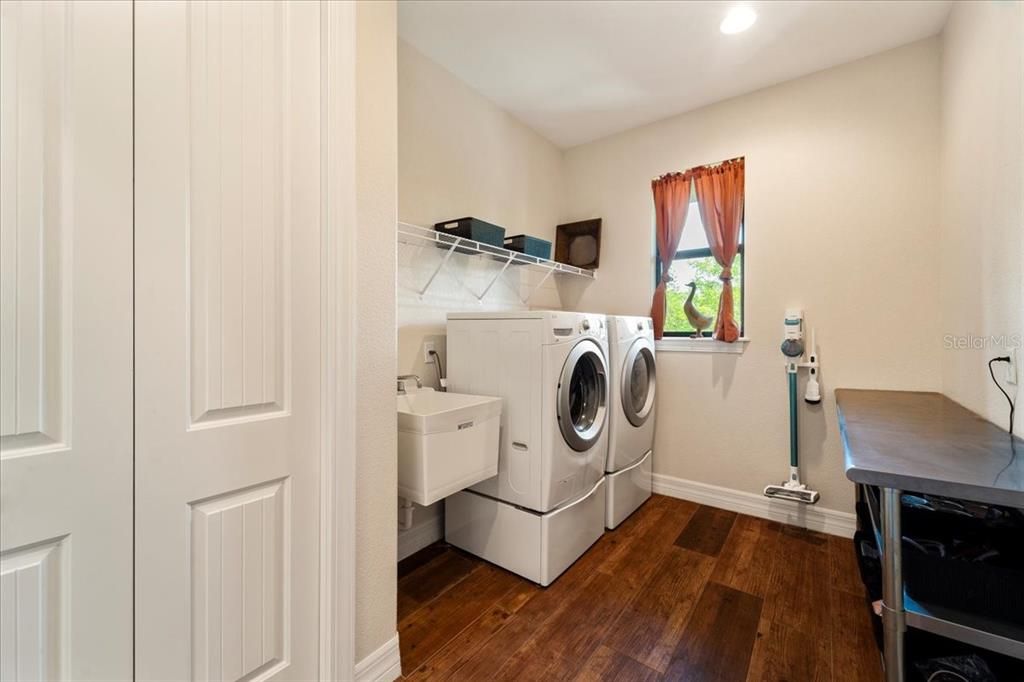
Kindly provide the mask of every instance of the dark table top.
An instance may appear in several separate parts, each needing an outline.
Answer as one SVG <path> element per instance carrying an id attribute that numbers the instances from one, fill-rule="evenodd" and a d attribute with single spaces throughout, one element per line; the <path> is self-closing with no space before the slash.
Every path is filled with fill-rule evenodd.
<path id="1" fill-rule="evenodd" d="M 845 454 L 846 475 L 853 482 L 1024 508 L 1024 439 L 1014 436 L 940 393 L 872 390 L 837 389 L 835 393 Z"/>

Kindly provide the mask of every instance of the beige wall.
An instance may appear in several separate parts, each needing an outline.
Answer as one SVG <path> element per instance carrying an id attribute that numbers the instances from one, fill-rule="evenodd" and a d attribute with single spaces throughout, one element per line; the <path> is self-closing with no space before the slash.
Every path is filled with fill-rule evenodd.
<path id="1" fill-rule="evenodd" d="M 1006 428 L 1009 407 L 991 382 L 985 363 L 993 356 L 1007 355 L 1009 345 L 1019 345 L 1024 329 L 1024 170 L 1024 112 L 1021 99 L 1024 80 L 1024 5 L 1014 2 L 956 3 L 942 35 L 941 285 L 943 333 L 959 338 L 971 336 L 981 339 L 1017 336 L 1008 343 L 995 342 L 969 348 L 945 347 L 942 353 L 943 389 L 949 396 Z M 1024 420 L 1017 418 L 1018 433 Z M 1002 378 L 1002 366 L 996 376 Z"/>
<path id="2" fill-rule="evenodd" d="M 563 195 L 562 151 L 406 43 L 398 41 L 399 220 L 426 227 L 449 218 L 472 216 L 506 227 L 506 235 L 527 234 L 552 240 L 561 210 Z M 465 284 L 479 292 L 487 285 L 488 264 L 456 254 L 423 298 L 415 292 L 430 275 L 442 251 L 399 246 L 398 281 L 399 370 L 434 380 L 434 369 L 422 362 L 422 340 L 444 333 L 445 313 L 455 310 L 524 308 L 518 297 L 522 277 L 515 267 L 490 291 L 484 301 L 477 301 Z M 557 294 L 542 296 L 530 303 L 558 306 Z M 442 338 L 438 350 L 444 351 Z"/>
<path id="3" fill-rule="evenodd" d="M 441 220 L 470 215 L 506 227 L 509 235 L 524 233 L 553 240 L 562 194 L 561 151 L 406 43 L 399 40 L 399 213 L 401 220 L 429 227 Z"/>
<path id="4" fill-rule="evenodd" d="M 427 227 L 451 217 L 474 216 L 505 227 L 507 235 L 528 234 L 552 240 L 561 208 L 563 175 L 561 151 L 406 43 L 398 41 L 399 218 L 403 221 Z M 526 308 L 519 298 L 532 275 L 511 267 L 480 302 L 471 291 L 481 292 L 500 264 L 455 253 L 423 298 L 417 293 L 443 256 L 443 250 L 399 244 L 397 278 L 398 372 L 422 376 L 426 385 L 436 386 L 435 367 L 423 362 L 423 341 L 433 341 L 446 364 L 445 325 L 447 312 L 465 310 L 502 310 Z M 409 551 L 439 536 L 440 503 L 427 509 L 415 508 L 413 529 L 400 533 L 399 550 Z M 529 301 L 536 307 L 559 307 L 559 297 L 551 283 Z M 431 526 L 434 530 L 425 534 L 421 526 Z"/>
<path id="5" fill-rule="evenodd" d="M 801 461 L 810 484 L 821 492 L 822 507 L 851 511 L 854 491 L 845 478 L 833 396 L 836 386 L 937 390 L 941 387 L 937 207 L 939 116 L 939 40 L 930 39 L 568 150 L 566 219 L 604 218 L 600 276 L 584 294 L 577 308 L 620 314 L 648 314 L 652 289 L 652 211 L 650 180 L 663 173 L 739 156 L 746 156 L 746 335 L 752 339 L 743 355 L 658 352 L 659 390 L 655 472 L 753 493 L 786 477 L 788 463 L 788 429 L 785 376 L 779 347 L 784 309 L 802 306 L 809 326 L 817 327 L 824 395 L 821 407 L 801 406 Z"/>
<path id="6" fill-rule="evenodd" d="M 396 634 L 396 510 L 392 500 L 397 484 L 396 438 L 394 409 L 395 341 L 395 248 L 393 238 L 396 215 L 397 152 L 396 91 L 396 10 L 394 2 L 361 2 L 357 4 L 356 88 L 357 166 L 357 379 L 359 395 L 357 418 L 357 454 L 356 661 L 361 660 Z"/>

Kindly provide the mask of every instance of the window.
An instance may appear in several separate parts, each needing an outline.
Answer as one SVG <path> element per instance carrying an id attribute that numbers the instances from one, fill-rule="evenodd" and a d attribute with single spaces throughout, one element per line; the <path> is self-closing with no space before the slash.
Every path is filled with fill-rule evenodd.
<path id="1" fill-rule="evenodd" d="M 687 219 L 670 272 L 671 278 L 666 291 L 666 318 L 664 332 L 665 337 L 693 336 L 695 331 L 684 313 L 684 306 L 691 292 L 690 281 L 695 283 L 693 305 L 701 314 L 715 319 L 722 287 L 719 277 L 721 270 L 711 253 L 704 230 L 695 196 L 693 194 L 687 214 Z M 732 268 L 732 281 L 734 297 L 734 314 L 742 337 L 744 333 L 743 304 L 744 294 L 744 230 L 741 226 L 739 249 Z M 702 331 L 703 337 L 710 337 L 713 331 L 713 327 Z"/>

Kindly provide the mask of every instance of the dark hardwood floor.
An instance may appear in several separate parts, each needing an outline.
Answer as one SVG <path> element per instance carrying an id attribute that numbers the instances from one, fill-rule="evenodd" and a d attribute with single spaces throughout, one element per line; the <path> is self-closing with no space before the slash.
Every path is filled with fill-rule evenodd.
<path id="1" fill-rule="evenodd" d="M 440 542 L 399 563 L 398 612 L 403 674 L 409 680 L 625 680 L 876 681 L 883 677 L 850 541 L 666 497 L 656 496 L 615 531 L 608 532 L 551 586 L 545 589 Z"/>

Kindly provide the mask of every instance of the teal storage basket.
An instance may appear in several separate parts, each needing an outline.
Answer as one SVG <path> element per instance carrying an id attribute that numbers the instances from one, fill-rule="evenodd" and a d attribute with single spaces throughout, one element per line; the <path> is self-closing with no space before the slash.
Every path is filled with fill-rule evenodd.
<path id="1" fill-rule="evenodd" d="M 505 248 L 514 251 L 545 260 L 549 260 L 551 256 L 551 249 L 552 245 L 550 241 L 545 240 L 527 235 L 516 235 L 505 238 L 504 243 Z"/>
<path id="2" fill-rule="evenodd" d="M 464 217 L 434 224 L 434 230 L 451 239 L 442 238 L 438 248 L 446 248 L 454 241 L 454 237 L 469 239 L 489 245 L 501 248 L 504 244 L 505 228 L 471 217 Z M 456 251 L 466 253 L 473 253 L 472 249 L 465 249 L 456 247 Z"/>

